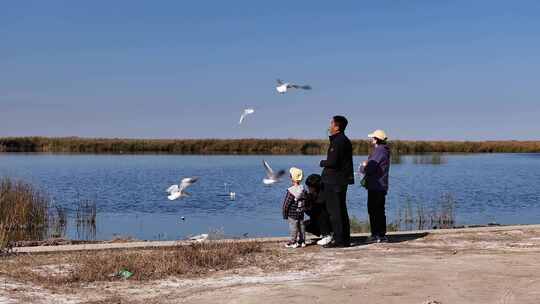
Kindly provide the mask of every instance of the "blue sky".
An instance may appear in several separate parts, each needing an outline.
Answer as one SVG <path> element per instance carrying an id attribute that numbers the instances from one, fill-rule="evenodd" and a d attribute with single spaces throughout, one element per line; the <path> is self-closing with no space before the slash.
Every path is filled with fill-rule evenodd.
<path id="1" fill-rule="evenodd" d="M 374 128 L 386 129 L 391 138 L 457 140 L 514 139 L 540 139 L 540 85 L 540 1 L 388 1 L 11 1 L 0 4 L 0 136 L 44 135 L 51 136 L 184 138 L 231 138 L 246 137 L 269 138 L 324 138 L 329 119 L 333 114 L 345 114 L 350 120 L 349 137 L 363 138 Z M 313 86 L 313 90 L 278 95 L 273 88 L 277 77 Z M 237 121 L 242 109 L 249 106 L 257 110 L 244 125 L 238 126 Z"/>

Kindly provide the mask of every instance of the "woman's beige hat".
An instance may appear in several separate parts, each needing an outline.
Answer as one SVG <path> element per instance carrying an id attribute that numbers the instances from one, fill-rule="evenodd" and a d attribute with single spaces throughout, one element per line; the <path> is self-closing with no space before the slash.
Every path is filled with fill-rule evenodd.
<path id="1" fill-rule="evenodd" d="M 300 169 L 295 167 L 291 167 L 289 171 L 291 176 L 291 179 L 298 182 L 302 181 L 303 177 L 303 171 Z"/>
<path id="2" fill-rule="evenodd" d="M 375 130 L 373 133 L 369 134 L 368 135 L 369 138 L 376 138 L 380 140 L 387 140 L 388 138 L 386 134 L 383 130 Z"/>

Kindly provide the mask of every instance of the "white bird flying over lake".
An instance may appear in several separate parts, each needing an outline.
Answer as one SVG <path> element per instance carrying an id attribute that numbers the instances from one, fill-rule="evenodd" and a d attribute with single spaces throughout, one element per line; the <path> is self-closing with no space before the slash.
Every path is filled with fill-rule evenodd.
<path id="1" fill-rule="evenodd" d="M 281 79 L 277 79 L 277 84 L 276 89 L 278 93 L 282 94 L 286 93 L 288 89 L 292 88 L 297 89 L 311 90 L 311 86 L 307 85 L 298 85 L 290 83 L 283 82 Z"/>
<path id="2" fill-rule="evenodd" d="M 169 192 L 168 199 L 171 200 L 177 200 L 175 199 L 186 197 L 191 195 L 185 191 L 186 189 L 198 180 L 198 177 L 192 177 L 190 178 L 183 178 L 180 183 L 179 185 L 172 185 L 166 190 L 168 194 Z"/>
<path id="3" fill-rule="evenodd" d="M 268 163 L 264 160 L 263 159 L 263 164 L 265 168 L 267 176 L 267 177 L 263 179 L 263 183 L 267 185 L 270 185 L 275 183 L 279 181 L 279 179 L 285 174 L 285 170 L 281 170 L 276 173 L 273 170 Z"/>
<path id="4" fill-rule="evenodd" d="M 246 109 L 245 109 L 241 115 L 239 122 L 239 124 L 243 124 L 242 123 L 245 119 L 247 116 L 248 115 L 252 114 L 254 113 L 254 109 L 250 108 Z"/>

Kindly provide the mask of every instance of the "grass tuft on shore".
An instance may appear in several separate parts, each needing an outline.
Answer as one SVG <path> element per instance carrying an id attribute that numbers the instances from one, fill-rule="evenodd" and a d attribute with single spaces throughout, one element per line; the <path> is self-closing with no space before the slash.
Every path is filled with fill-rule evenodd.
<path id="1" fill-rule="evenodd" d="M 121 280 L 116 274 L 123 269 L 130 271 L 133 275 L 130 280 L 144 281 L 172 277 L 185 277 L 203 275 L 211 272 L 251 266 L 264 265 L 273 255 L 271 250 L 264 249 L 261 242 L 249 241 L 251 242 L 207 242 L 171 247 L 140 250 L 123 250 L 89 251 L 73 253 L 51 254 L 46 259 L 42 256 L 38 259 L 31 255 L 19 256 L 5 258 L 0 265 L 0 275 L 14 278 L 23 281 L 29 281 L 53 286 L 58 285 Z"/>
<path id="2" fill-rule="evenodd" d="M 249 258 L 251 254 L 262 252 L 262 244 L 255 242 L 242 242 L 238 243 L 227 242 L 223 243 L 201 243 L 152 251 L 125 252 L 117 251 L 106 254 L 93 254 L 83 253 L 73 261 L 74 266 L 66 280 L 73 282 L 87 282 L 111 280 L 111 274 L 115 273 L 122 269 L 126 269 L 134 273 L 133 279 L 140 280 L 158 279 L 169 276 L 196 275 L 218 270 L 227 270 L 239 265 L 243 258 Z"/>

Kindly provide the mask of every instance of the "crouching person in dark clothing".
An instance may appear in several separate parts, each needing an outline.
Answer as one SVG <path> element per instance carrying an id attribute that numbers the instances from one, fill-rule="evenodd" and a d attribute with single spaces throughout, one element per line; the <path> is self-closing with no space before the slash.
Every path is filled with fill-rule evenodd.
<path id="1" fill-rule="evenodd" d="M 306 231 L 313 235 L 320 237 L 324 240 L 325 238 L 331 238 L 331 229 L 327 212 L 324 203 L 321 199 L 321 195 L 322 185 L 321 176 L 317 174 L 312 174 L 306 178 L 305 183 L 308 189 L 305 193 L 305 213 L 309 216 L 309 220 L 304 220 Z"/>
<path id="2" fill-rule="evenodd" d="M 364 161 L 359 171 L 364 174 L 362 185 L 368 190 L 368 199 L 367 203 L 371 232 L 371 236 L 367 242 L 387 242 L 386 231 L 386 226 L 385 203 L 389 185 L 390 150 L 387 144 L 387 136 L 383 130 L 377 130 L 368 135 L 372 140 L 374 148 L 367 161 Z"/>

